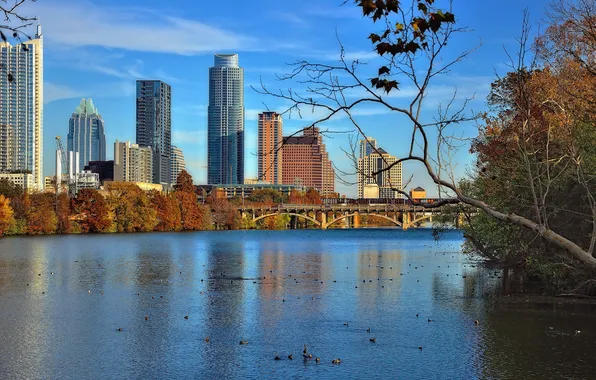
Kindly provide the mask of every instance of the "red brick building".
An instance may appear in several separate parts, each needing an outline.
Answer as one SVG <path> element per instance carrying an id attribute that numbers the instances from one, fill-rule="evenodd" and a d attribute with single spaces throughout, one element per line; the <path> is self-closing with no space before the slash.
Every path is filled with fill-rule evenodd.
<path id="1" fill-rule="evenodd" d="M 334 183 L 334 169 L 326 151 L 319 129 L 315 127 L 310 127 L 303 132 L 302 136 L 283 137 L 282 158 L 282 184 L 298 185 L 318 190 L 323 195 L 330 194 L 335 192 Z"/>
<path id="2" fill-rule="evenodd" d="M 282 152 L 281 148 L 282 144 L 282 129 L 283 125 L 282 116 L 275 112 L 263 112 L 258 115 L 258 180 L 268 183 L 275 184 L 282 184 Z"/>

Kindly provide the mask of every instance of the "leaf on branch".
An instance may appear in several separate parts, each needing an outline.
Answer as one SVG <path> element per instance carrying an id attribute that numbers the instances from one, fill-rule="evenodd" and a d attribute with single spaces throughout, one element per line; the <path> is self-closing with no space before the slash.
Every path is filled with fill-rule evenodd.
<path id="1" fill-rule="evenodd" d="M 404 25 L 400 23 L 396 23 L 396 27 L 395 25 L 396 31 L 400 32 L 403 31 L 405 26 Z"/>
<path id="2" fill-rule="evenodd" d="M 407 44 L 406 45 L 404 49 L 407 52 L 415 53 L 419 48 L 420 50 L 420 45 L 417 43 L 412 41 Z"/>
<path id="3" fill-rule="evenodd" d="M 418 9 L 424 13 L 426 15 L 428 11 L 428 7 L 422 2 L 419 2 L 418 5 Z"/>
<path id="4" fill-rule="evenodd" d="M 374 33 L 371 33 L 369 37 L 368 37 L 371 41 L 373 44 L 379 42 L 381 39 L 382 38 L 378 35 Z"/>
<path id="5" fill-rule="evenodd" d="M 385 43 L 379 43 L 376 47 L 377 52 L 379 55 L 383 55 L 391 49 L 392 45 L 388 43 L 384 42 Z"/>
<path id="6" fill-rule="evenodd" d="M 376 88 L 377 89 L 384 89 L 384 91 L 388 94 L 391 90 L 399 88 L 398 87 L 398 82 L 394 80 L 389 80 L 376 78 L 372 78 L 371 81 L 372 86 Z"/>
<path id="7" fill-rule="evenodd" d="M 381 66 L 383 67 L 379 68 L 378 73 L 379 76 L 386 74 L 387 74 L 391 71 L 390 70 L 387 66 Z"/>

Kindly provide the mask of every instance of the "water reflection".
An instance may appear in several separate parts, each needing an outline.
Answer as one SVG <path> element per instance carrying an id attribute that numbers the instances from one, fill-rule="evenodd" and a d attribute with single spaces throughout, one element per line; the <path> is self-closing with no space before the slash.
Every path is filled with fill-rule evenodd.
<path id="1" fill-rule="evenodd" d="M 213 233 L 66 236 L 0 239 L 0 378 L 283 378 L 359 378 L 375 376 L 386 378 L 590 378 L 594 351 L 593 306 L 582 307 L 499 296 L 510 287 L 511 276 L 495 274 L 460 252 L 461 235 L 455 232 L 436 244 L 428 230 L 337 230 L 329 231 L 253 231 Z M 322 358 L 321 364 L 300 360 L 303 344 L 308 344 L 310 352 Z M 343 359 L 338 367 L 329 362 L 337 356 Z M 276 354 L 285 360 L 273 361 Z M 285 359 L 292 352 L 295 360 Z"/>

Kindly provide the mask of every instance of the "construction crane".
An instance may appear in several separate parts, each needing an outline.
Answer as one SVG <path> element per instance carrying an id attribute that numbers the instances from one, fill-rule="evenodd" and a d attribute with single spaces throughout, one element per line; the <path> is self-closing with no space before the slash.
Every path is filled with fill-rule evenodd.
<path id="1" fill-rule="evenodd" d="M 56 194 L 60 193 L 60 189 L 62 182 L 62 177 L 66 178 L 67 183 L 70 184 L 69 172 L 67 162 L 67 156 L 61 141 L 61 136 L 55 136 L 56 144 L 56 171 L 55 175 L 56 183 Z"/>

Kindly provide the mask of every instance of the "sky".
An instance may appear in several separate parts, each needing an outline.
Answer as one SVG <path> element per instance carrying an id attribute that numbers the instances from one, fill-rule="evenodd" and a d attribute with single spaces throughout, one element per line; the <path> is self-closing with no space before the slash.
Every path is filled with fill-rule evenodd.
<path id="1" fill-rule="evenodd" d="M 241 67 L 245 69 L 245 178 L 254 178 L 257 174 L 257 114 L 265 110 L 284 111 L 289 104 L 285 101 L 257 93 L 251 87 L 263 83 L 271 90 L 292 88 L 298 91 L 305 90 L 300 84 L 281 82 L 276 77 L 291 72 L 291 63 L 300 60 L 330 64 L 337 63 L 340 49 L 338 39 L 344 45 L 347 59 L 358 59 L 367 63 L 361 71 L 365 81 L 384 62 L 373 53 L 368 34 L 379 31 L 379 26 L 362 17 L 360 9 L 350 2 L 342 6 L 343 0 L 310 0 L 290 1 L 268 0 L 229 0 L 223 3 L 188 0 L 39 0 L 23 6 L 23 14 L 37 16 L 42 27 L 44 43 L 44 175 L 54 175 L 55 136 L 67 137 L 69 119 L 82 98 L 91 97 L 105 122 L 108 160 L 113 158 L 113 144 L 115 140 L 135 142 L 135 80 L 140 79 L 161 79 L 172 86 L 172 143 L 183 150 L 188 169 L 197 184 L 206 183 L 207 139 L 208 69 L 213 65 L 213 53 L 238 53 Z M 422 120 L 431 120 L 436 116 L 438 105 L 446 104 L 457 89 L 456 102 L 472 96 L 469 112 L 486 110 L 486 95 L 496 75 L 506 73 L 508 58 L 504 50 L 515 51 L 524 8 L 529 9 L 535 34 L 543 21 L 546 2 L 539 0 L 466 1 L 456 0 L 452 8 L 458 25 L 468 27 L 470 31 L 457 37 L 448 47 L 448 56 L 454 56 L 462 51 L 477 48 L 468 58 L 431 84 L 429 97 L 422 109 Z M 357 121 L 368 135 L 378 140 L 380 146 L 393 156 L 407 155 L 410 126 L 403 118 L 380 107 L 364 104 L 355 113 Z M 325 135 L 327 150 L 337 169 L 336 190 L 350 197 L 357 196 L 353 164 L 343 151 L 350 150 L 350 139 L 357 137 L 348 118 L 340 116 L 320 125 L 321 129 L 332 132 Z M 295 114 L 284 116 L 284 136 L 293 133 L 325 115 L 320 111 L 303 110 L 302 119 Z M 404 166 L 404 182 L 412 176 L 408 189 L 421 185 L 429 190 L 429 196 L 436 195 L 431 181 L 419 165 L 407 162 Z M 455 177 L 461 177 L 474 160 L 464 144 L 453 157 Z M 403 81 L 400 90 L 386 99 L 399 104 L 411 98 L 411 87 Z M 473 137 L 478 129 L 474 123 L 457 126 L 456 136 Z"/>

